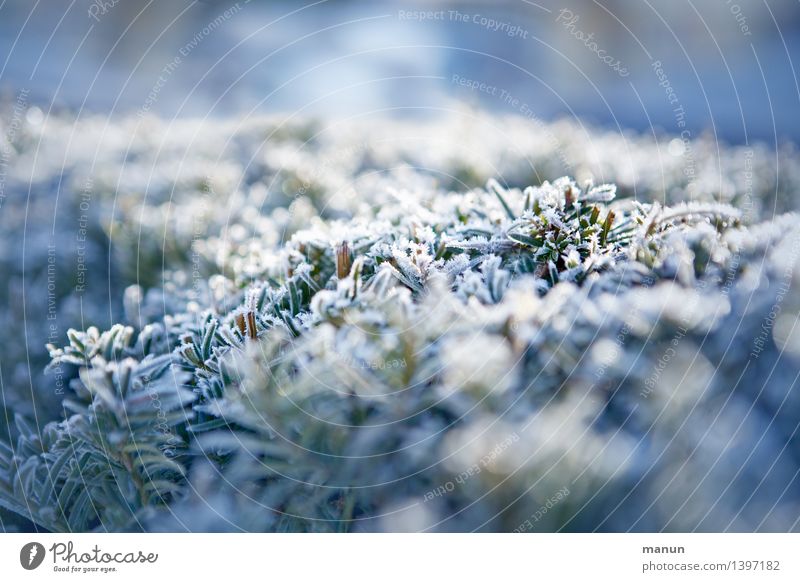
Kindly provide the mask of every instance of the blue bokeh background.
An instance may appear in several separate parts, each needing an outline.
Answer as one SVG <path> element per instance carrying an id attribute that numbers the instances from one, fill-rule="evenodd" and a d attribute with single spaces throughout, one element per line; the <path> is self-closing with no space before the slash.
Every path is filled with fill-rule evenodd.
<path id="1" fill-rule="evenodd" d="M 678 0 L 671 2 L 612 0 L 529 1 L 525 0 L 399 1 L 394 0 L 244 1 L 52 0 L 9 0 L 2 4 L 0 23 L 0 86 L 8 95 L 25 88 L 43 109 L 80 109 L 117 114 L 145 109 L 162 116 L 222 116 L 251 111 L 344 115 L 391 107 L 395 115 L 423 115 L 427 109 L 467 102 L 498 112 L 520 113 L 500 98 L 452 83 L 453 75 L 484 82 L 530 105 L 533 114 L 545 120 L 566 116 L 609 127 L 650 131 L 651 126 L 675 134 L 682 130 L 652 64 L 660 60 L 694 137 L 705 130 L 730 143 L 797 141 L 800 136 L 800 90 L 795 66 L 800 59 L 800 4 L 793 1 Z M 618 60 L 630 74 L 622 78 L 575 36 L 576 31 L 594 35 L 599 49 Z M 425 21 L 401 16 L 411 10 L 442 11 L 443 18 Z M 157 81 L 164 70 L 193 40 L 197 41 L 163 83 Z M 565 25 L 562 9 L 579 17 L 570 30 Z M 484 18 L 504 25 L 497 31 L 482 23 Z M 147 100 L 156 86 L 159 98 Z"/>

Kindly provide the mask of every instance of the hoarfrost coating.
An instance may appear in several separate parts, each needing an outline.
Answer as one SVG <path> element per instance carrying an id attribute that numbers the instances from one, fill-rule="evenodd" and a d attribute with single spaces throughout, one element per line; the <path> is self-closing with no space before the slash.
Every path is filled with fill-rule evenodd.
<path id="1" fill-rule="evenodd" d="M 454 531 L 798 530 L 800 454 L 796 442 L 798 349 L 791 318 L 798 314 L 797 154 L 789 145 L 773 153 L 761 146 L 721 148 L 708 139 L 690 140 L 688 148 L 667 147 L 678 138 L 610 134 L 565 122 L 547 124 L 466 114 L 423 125 L 390 122 L 333 124 L 261 118 L 250 123 L 175 121 L 170 128 L 145 115 L 106 128 L 104 120 L 49 117 L 46 124 L 16 121 L 6 149 L 0 261 L 8 283 L 1 288 L 4 397 L 14 422 L 0 448 L 0 505 L 52 531 L 334 531 L 415 530 Z"/>

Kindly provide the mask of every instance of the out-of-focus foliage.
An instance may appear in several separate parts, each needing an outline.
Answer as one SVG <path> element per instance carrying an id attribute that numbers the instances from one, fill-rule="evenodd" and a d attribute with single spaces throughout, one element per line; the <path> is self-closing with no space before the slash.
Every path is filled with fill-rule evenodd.
<path id="1" fill-rule="evenodd" d="M 2 243 L 14 250 L 27 237 L 25 268 L 13 252 L 0 256 L 9 275 L 8 334 L 2 338 L 5 406 L 19 414 L 0 453 L 0 504 L 51 530 L 260 530 L 276 531 L 468 530 L 793 530 L 800 515 L 796 390 L 800 342 L 793 326 L 800 304 L 794 291 L 800 243 L 796 214 L 772 215 L 792 208 L 799 166 L 788 149 L 777 177 L 769 153 L 758 148 L 717 150 L 704 140 L 690 143 L 691 165 L 642 137 L 592 134 L 566 122 L 548 126 L 481 118 L 467 125 L 448 120 L 425 126 L 395 123 L 327 128 L 265 120 L 237 126 L 179 121 L 169 130 L 152 120 L 123 120 L 112 130 L 95 121 L 53 118 L 18 135 L 7 190 L 21 196 L 4 200 Z M 50 385 L 35 375 L 39 406 L 26 405 L 26 356 L 10 335 L 28 330 L 31 345 L 50 343 Z M 12 299 L 38 282 L 43 285 L 36 317 L 20 318 Z M 66 383 L 62 421 L 51 403 L 54 377 Z M 45 322 L 52 305 L 56 326 L 74 327 L 64 348 Z M 59 228 L 24 227 L 24 216 L 45 216 Z M 77 265 L 84 264 L 87 283 L 76 290 Z M 74 132 L 93 149 L 65 143 Z M 57 160 L 62 168 L 43 168 L 40 159 Z M 52 189 L 60 191 L 58 206 L 50 209 Z M 50 260 L 49 243 L 65 258 Z"/>

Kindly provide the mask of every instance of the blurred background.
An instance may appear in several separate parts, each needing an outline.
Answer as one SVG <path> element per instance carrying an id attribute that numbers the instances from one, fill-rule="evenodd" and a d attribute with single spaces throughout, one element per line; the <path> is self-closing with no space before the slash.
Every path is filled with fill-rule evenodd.
<path id="1" fill-rule="evenodd" d="M 800 55 L 800 5 L 797 1 L 683 0 L 664 2 L 617 0 L 464 0 L 447 2 L 439 0 L 200 1 L 196 0 L 7 0 L 0 5 L 0 89 L 9 97 L 22 90 L 44 111 L 66 109 L 118 114 L 147 111 L 163 116 L 227 116 L 249 112 L 284 112 L 341 116 L 388 108 L 396 115 L 426 115 L 464 101 L 494 111 L 549 119 L 567 116 L 607 127 L 650 131 L 651 126 L 671 133 L 707 131 L 730 143 L 796 141 L 800 135 L 800 91 L 792 57 Z M 453 76 L 487 84 L 482 90 L 457 83 Z"/>

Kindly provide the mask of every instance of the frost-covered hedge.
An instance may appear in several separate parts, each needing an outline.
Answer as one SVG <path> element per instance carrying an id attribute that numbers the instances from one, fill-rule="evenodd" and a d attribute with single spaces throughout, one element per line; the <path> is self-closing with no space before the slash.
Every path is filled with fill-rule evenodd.
<path id="1" fill-rule="evenodd" d="M 6 410 L 17 415 L 0 450 L 0 504 L 49 530 L 253 530 L 257 531 L 490 530 L 797 530 L 800 511 L 797 378 L 800 347 L 796 285 L 800 235 L 795 208 L 799 166 L 794 149 L 728 148 L 706 139 L 685 143 L 589 130 L 567 122 L 547 125 L 470 115 L 426 124 L 393 122 L 320 125 L 257 119 L 246 124 L 53 118 L 15 134 L 0 222 L 8 309 L 0 311 L 8 332 L 0 341 Z M 48 376 L 43 375 L 43 344 L 50 342 Z"/>

